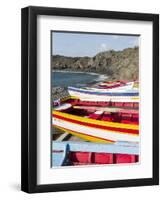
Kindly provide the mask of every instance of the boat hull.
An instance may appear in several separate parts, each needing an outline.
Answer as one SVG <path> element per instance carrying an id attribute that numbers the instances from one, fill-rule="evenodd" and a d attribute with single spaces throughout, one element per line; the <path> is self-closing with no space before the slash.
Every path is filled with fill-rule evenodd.
<path id="1" fill-rule="evenodd" d="M 89 141 L 96 142 L 109 143 L 113 143 L 119 141 L 135 142 L 139 142 L 139 136 L 138 125 L 117 123 L 111 122 L 106 122 L 98 120 L 90 119 L 69 114 L 57 111 L 53 111 L 52 123 L 54 127 L 56 127 L 62 130 L 71 134 Z"/>
<path id="2" fill-rule="evenodd" d="M 113 96 L 105 95 L 101 93 L 102 94 L 98 95 L 91 93 L 84 93 L 77 91 L 76 91 L 69 89 L 68 91 L 71 97 L 72 96 L 76 97 L 83 101 L 95 101 L 99 102 L 103 101 L 110 102 L 108 101 L 117 102 L 139 102 L 139 96 Z"/>

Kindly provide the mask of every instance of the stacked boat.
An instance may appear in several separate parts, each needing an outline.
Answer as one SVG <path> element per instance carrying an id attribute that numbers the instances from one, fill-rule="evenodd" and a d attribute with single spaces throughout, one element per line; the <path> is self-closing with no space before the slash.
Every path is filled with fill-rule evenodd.
<path id="1" fill-rule="evenodd" d="M 122 142 L 139 143 L 139 89 L 137 81 L 128 82 L 124 81 L 116 81 L 114 82 L 103 82 L 87 87 L 68 87 L 69 97 L 55 101 L 54 102 L 54 107 L 52 113 L 52 122 L 53 126 L 58 128 L 68 133 L 76 136 L 82 138 L 87 141 L 105 143 L 109 143 L 113 144 L 118 142 Z"/>

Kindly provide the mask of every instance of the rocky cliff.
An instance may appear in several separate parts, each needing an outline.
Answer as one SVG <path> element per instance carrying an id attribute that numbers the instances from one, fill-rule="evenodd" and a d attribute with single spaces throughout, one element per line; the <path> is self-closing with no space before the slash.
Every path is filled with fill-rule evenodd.
<path id="1" fill-rule="evenodd" d="M 111 80 L 121 80 L 119 79 L 127 80 L 131 80 L 138 79 L 139 69 L 139 50 L 138 46 L 133 48 L 128 48 L 121 51 L 116 51 L 112 50 L 99 53 L 93 57 L 67 57 L 59 55 L 56 55 L 52 56 L 52 69 L 55 70 L 64 70 L 73 71 L 92 72 L 110 75 L 109 76 Z"/>

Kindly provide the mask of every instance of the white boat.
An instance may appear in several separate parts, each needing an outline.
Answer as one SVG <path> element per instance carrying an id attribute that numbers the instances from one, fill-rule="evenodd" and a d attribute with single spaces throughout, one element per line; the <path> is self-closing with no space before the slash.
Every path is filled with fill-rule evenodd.
<path id="1" fill-rule="evenodd" d="M 139 100 L 139 93 L 137 89 L 135 90 L 125 90 L 107 91 L 98 91 L 90 90 L 86 88 L 80 88 L 72 87 L 68 87 L 68 91 L 70 95 L 78 98 L 82 100 L 93 101 L 107 101 L 124 102 L 138 102 Z"/>
<path id="2" fill-rule="evenodd" d="M 129 82 L 116 81 L 114 82 L 102 82 L 95 85 L 93 85 L 89 87 L 68 87 L 68 91 L 70 96 L 73 96 L 85 101 L 104 101 L 123 102 L 139 102 L 139 88 L 134 86 L 136 82 L 135 81 Z"/>

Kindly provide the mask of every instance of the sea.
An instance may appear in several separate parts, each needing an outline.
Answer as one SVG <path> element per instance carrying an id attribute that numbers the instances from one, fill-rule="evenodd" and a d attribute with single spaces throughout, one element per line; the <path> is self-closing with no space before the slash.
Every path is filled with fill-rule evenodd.
<path id="1" fill-rule="evenodd" d="M 52 87 L 61 87 L 76 86 L 80 87 L 81 86 L 87 86 L 91 84 L 99 82 L 104 80 L 109 77 L 106 76 L 106 75 L 94 73 L 81 72 L 63 71 L 59 71 L 57 70 L 52 72 Z"/>

